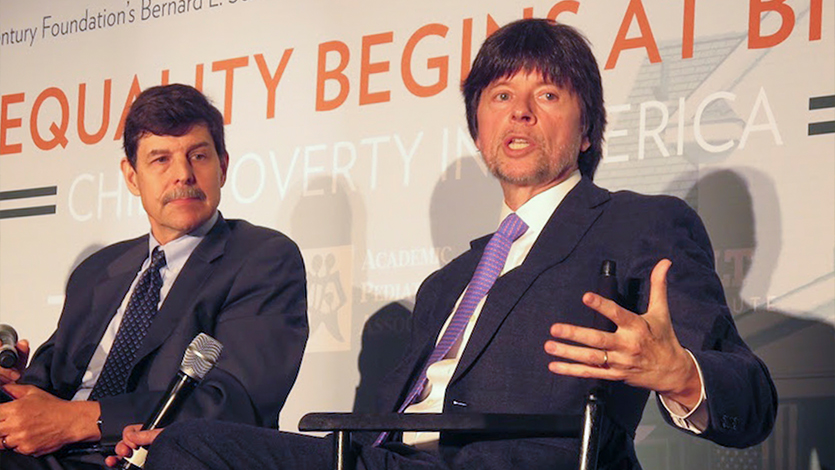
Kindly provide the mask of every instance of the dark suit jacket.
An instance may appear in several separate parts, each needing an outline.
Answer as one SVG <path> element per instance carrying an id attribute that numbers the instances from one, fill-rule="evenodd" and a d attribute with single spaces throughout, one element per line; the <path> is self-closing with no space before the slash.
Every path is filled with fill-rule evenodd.
<path id="1" fill-rule="evenodd" d="M 583 293 L 596 290 L 601 262 L 608 259 L 616 261 L 620 303 L 634 312 L 647 311 L 650 271 L 662 257 L 673 261 L 668 277 L 670 306 L 675 332 L 682 345 L 692 351 L 704 372 L 710 423 L 703 437 L 726 446 L 749 446 L 762 441 L 770 432 L 776 411 L 776 394 L 767 369 L 739 338 L 726 304 L 721 284 L 714 270 L 714 255 L 704 228 L 696 213 L 676 198 L 644 196 L 629 192 L 610 193 L 583 179 L 567 196 L 550 219 L 522 265 L 499 278 L 491 290 L 445 395 L 444 412 L 542 413 L 580 413 L 586 393 L 597 381 L 555 375 L 546 368 L 551 357 L 542 350 L 552 323 L 559 322 L 602 328 L 608 320 L 581 304 Z M 471 277 L 489 237 L 474 240 L 470 250 L 428 278 L 418 291 L 413 317 L 413 338 L 405 358 L 380 389 L 379 410 L 392 411 L 398 406 L 430 351 L 445 321 Z M 477 440 L 442 435 L 441 455 L 456 468 L 493 469 L 526 468 L 572 468 L 577 462 L 578 441 L 545 438 Z M 600 462 L 602 468 L 639 468 L 634 451 L 633 440 L 649 391 L 611 382 Z M 382 454 L 367 450 L 362 457 L 372 465 Z"/>
<path id="2" fill-rule="evenodd" d="M 296 378 L 308 333 L 304 266 L 297 246 L 284 234 L 237 220 L 225 220 L 221 217 L 192 253 L 170 290 L 137 353 L 128 381 L 126 394 L 101 399 L 103 440 L 118 438 L 125 424 L 145 422 L 179 368 L 186 347 L 198 333 L 204 332 L 219 340 L 225 347 L 218 362 L 192 394 L 178 415 L 179 419 L 195 417 L 214 418 L 276 428 L 278 414 Z M 20 382 L 35 385 L 64 399 L 72 398 L 78 388 L 90 358 L 148 253 L 148 235 L 109 246 L 89 257 L 74 270 L 68 282 L 64 307 L 56 331 L 36 352 Z"/>

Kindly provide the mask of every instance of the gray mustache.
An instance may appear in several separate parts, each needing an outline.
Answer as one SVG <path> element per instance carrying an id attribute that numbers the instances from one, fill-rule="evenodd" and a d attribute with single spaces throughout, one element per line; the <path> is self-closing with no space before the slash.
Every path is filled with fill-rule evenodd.
<path id="1" fill-rule="evenodd" d="M 172 201 L 177 199 L 190 198 L 194 198 L 202 200 L 206 199 L 205 193 L 200 189 L 196 187 L 183 187 L 172 191 L 165 195 L 163 199 L 163 203 L 166 204 Z"/>

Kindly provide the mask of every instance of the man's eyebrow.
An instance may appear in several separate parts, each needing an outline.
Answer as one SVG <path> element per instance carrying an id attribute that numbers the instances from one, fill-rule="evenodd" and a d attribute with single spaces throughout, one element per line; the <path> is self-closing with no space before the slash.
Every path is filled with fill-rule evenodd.
<path id="1" fill-rule="evenodd" d="M 167 149 L 153 149 L 146 154 L 150 157 L 167 154 L 172 153 Z"/>
<path id="2" fill-rule="evenodd" d="M 212 143 L 209 141 L 201 141 L 191 146 L 187 149 L 187 153 L 190 153 L 195 150 L 206 147 L 210 147 Z"/>
<path id="3" fill-rule="evenodd" d="M 186 153 L 190 153 L 195 150 L 210 146 L 212 142 L 206 141 L 195 143 L 195 144 L 187 148 Z M 170 154 L 171 153 L 170 149 L 162 148 L 160 149 L 154 149 L 148 152 L 147 156 L 152 157 L 154 156 Z"/>

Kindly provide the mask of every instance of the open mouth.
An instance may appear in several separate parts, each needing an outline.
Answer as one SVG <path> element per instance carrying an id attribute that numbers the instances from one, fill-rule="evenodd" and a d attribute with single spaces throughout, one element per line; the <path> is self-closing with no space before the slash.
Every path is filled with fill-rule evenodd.
<path id="1" fill-rule="evenodd" d="M 511 150 L 521 150 L 527 148 L 532 144 L 526 139 L 516 137 L 518 138 L 512 138 L 506 143 L 507 147 Z"/>

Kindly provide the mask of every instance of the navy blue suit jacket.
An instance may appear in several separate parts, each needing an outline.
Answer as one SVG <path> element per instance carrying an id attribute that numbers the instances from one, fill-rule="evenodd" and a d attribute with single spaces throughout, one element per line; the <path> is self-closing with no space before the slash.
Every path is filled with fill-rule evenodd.
<path id="1" fill-rule="evenodd" d="M 124 425 L 145 422 L 178 370 L 186 347 L 198 333 L 204 332 L 218 339 L 224 346 L 220 359 L 194 392 L 178 415 L 179 419 L 194 417 L 214 418 L 276 428 L 278 414 L 296 378 L 308 334 L 304 265 L 296 244 L 283 234 L 239 220 L 225 220 L 221 217 L 192 253 L 170 290 L 138 351 L 128 380 L 126 393 L 100 399 L 103 440 L 119 439 Z M 20 382 L 32 384 L 64 399 L 72 398 L 80 384 L 89 360 L 148 253 L 148 235 L 106 247 L 83 261 L 73 272 L 68 282 L 64 307 L 56 331 L 35 353 Z"/>
<path id="2" fill-rule="evenodd" d="M 706 232 L 697 214 L 679 199 L 662 196 L 644 196 L 629 192 L 609 193 L 584 178 L 568 195 L 553 214 L 522 265 L 500 277 L 493 286 L 447 390 L 443 412 L 544 413 L 580 413 L 587 390 L 601 382 L 555 375 L 546 368 L 551 357 L 542 350 L 553 322 L 603 328 L 608 320 L 581 304 L 583 293 L 596 290 L 601 263 L 606 259 L 616 261 L 620 303 L 634 312 L 647 311 L 650 272 L 658 261 L 666 257 L 673 262 L 668 277 L 670 309 L 675 332 L 682 345 L 692 351 L 704 372 L 710 426 L 701 436 L 723 445 L 739 447 L 756 444 L 768 436 L 776 414 L 776 393 L 766 367 L 740 339 L 727 307 L 722 287 L 714 269 L 714 255 Z M 489 236 L 473 241 L 471 249 L 425 280 L 418 292 L 413 315 L 413 337 L 404 360 L 385 382 L 379 394 L 380 411 L 392 411 L 398 406 L 432 348 L 445 321 L 472 276 Z M 491 469 L 524 468 L 572 468 L 577 462 L 578 441 L 543 438 L 480 440 L 441 435 L 441 453 L 453 468 Z M 600 460 L 602 468 L 639 468 L 632 444 L 649 392 L 620 383 L 608 383 L 607 418 Z M 363 457 L 372 466 L 381 453 L 365 451 Z"/>

